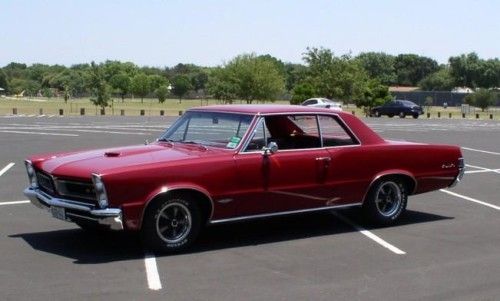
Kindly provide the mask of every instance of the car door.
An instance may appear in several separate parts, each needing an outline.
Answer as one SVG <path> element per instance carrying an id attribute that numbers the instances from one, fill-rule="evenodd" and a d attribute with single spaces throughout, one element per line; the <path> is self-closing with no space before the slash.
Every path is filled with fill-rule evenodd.
<path id="1" fill-rule="evenodd" d="M 241 177 L 240 188 L 241 193 L 237 196 L 237 213 L 241 216 L 306 209 L 327 206 L 331 198 L 330 192 L 324 185 L 331 159 L 329 154 L 321 145 L 317 119 L 316 115 L 279 115 L 262 118 L 253 137 L 244 151 L 234 156 L 239 176 Z M 264 155 L 260 148 L 272 141 L 278 145 L 278 151 Z"/>
<path id="2" fill-rule="evenodd" d="M 320 115 L 318 118 L 320 126 L 323 145 L 329 154 L 330 160 L 330 164 L 325 178 L 324 185 L 329 192 L 330 200 L 330 204 L 336 206 L 357 203 L 362 198 L 365 191 L 366 183 L 366 179 L 359 174 L 363 168 L 363 163 L 366 159 L 366 155 L 361 146 L 360 142 L 350 130 L 337 115 Z"/>

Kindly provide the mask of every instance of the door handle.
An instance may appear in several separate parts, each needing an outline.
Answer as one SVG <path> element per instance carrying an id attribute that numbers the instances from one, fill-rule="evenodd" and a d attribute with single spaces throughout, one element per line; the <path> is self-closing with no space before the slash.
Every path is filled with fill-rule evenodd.
<path id="1" fill-rule="evenodd" d="M 317 156 L 316 161 L 320 161 L 329 162 L 331 161 L 331 158 L 329 157 L 318 157 Z"/>

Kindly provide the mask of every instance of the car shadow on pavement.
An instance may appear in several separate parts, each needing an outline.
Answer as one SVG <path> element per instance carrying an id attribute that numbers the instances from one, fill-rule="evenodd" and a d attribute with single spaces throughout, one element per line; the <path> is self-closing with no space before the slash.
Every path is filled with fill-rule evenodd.
<path id="1" fill-rule="evenodd" d="M 334 235 L 358 231 L 336 217 L 330 212 L 315 213 L 282 217 L 229 224 L 217 225 L 207 227 L 201 234 L 198 240 L 186 253 L 198 253 L 230 248 L 250 246 L 294 240 L 311 237 Z M 12 238 L 23 238 L 33 249 L 74 259 L 75 264 L 94 264 L 145 258 L 139 235 L 125 232 L 87 232 L 80 229 L 70 229 L 45 232 L 26 233 L 11 235 Z M 423 212 L 408 210 L 396 225 L 390 226 L 392 228 L 421 223 L 435 222 L 454 218 Z M 345 209 L 336 212 L 367 229 L 375 229 L 364 222 L 359 209 Z"/>
<path id="2" fill-rule="evenodd" d="M 190 253 L 209 251 L 221 249 L 254 245 L 301 239 L 303 238 L 325 236 L 354 232 L 358 231 L 352 227 L 333 215 L 331 211 L 322 212 L 251 221 L 245 222 L 208 227 L 202 234 L 197 243 L 191 248 Z M 453 217 L 449 217 L 422 212 L 417 211 L 407 210 L 397 224 L 386 227 L 395 228 L 407 225 L 453 219 Z M 381 228 L 368 224 L 364 219 L 360 208 L 352 208 L 350 209 L 337 210 L 336 213 L 345 217 L 364 228 L 369 229 Z"/>

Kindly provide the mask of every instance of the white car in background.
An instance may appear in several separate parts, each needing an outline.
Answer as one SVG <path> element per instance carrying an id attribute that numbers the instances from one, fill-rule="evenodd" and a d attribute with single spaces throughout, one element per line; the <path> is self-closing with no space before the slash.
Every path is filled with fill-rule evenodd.
<path id="1" fill-rule="evenodd" d="M 340 102 L 336 102 L 326 98 L 310 98 L 301 103 L 301 105 L 306 106 L 318 107 L 327 108 L 334 110 L 342 111 L 342 105 Z"/>

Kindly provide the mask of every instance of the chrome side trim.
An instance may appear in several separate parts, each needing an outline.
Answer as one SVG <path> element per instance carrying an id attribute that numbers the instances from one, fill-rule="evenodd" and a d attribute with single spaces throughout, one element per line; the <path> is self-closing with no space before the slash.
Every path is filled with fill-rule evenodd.
<path id="1" fill-rule="evenodd" d="M 363 203 L 352 203 L 354 204 L 349 204 L 323 207 L 307 209 L 296 210 L 272 213 L 260 214 L 230 218 L 214 220 L 210 220 L 209 224 L 217 224 L 242 221 L 255 219 L 271 217 L 296 214 L 311 212 L 321 211 L 335 209 L 345 208 L 359 206 Z"/>

